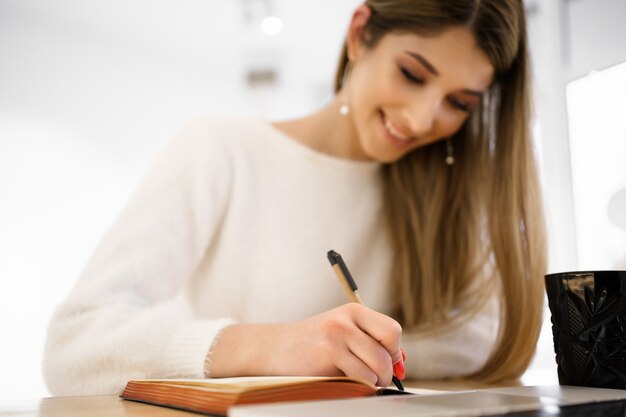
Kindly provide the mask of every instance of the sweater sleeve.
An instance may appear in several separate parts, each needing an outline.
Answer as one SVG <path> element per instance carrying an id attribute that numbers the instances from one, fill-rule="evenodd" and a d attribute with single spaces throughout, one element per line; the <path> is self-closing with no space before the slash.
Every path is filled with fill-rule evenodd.
<path id="1" fill-rule="evenodd" d="M 119 217 L 102 239 L 69 296 L 54 313 L 49 326 L 44 355 L 44 375 L 50 391 L 55 395 L 74 395 L 119 393 L 129 378 L 203 377 L 204 360 L 214 339 L 221 329 L 234 321 L 228 318 L 197 319 L 188 307 L 181 290 L 201 260 L 211 241 L 226 209 L 232 173 L 226 145 L 210 130 L 210 122 L 198 121 L 185 128 L 161 149 L 139 187 Z"/>
<path id="2" fill-rule="evenodd" d="M 497 297 L 493 296 L 489 299 L 481 310 L 468 321 L 456 327 L 427 334 L 410 333 L 403 335 L 402 346 L 407 356 L 405 366 L 407 378 L 422 379 L 435 379 L 461 377 L 477 371 L 484 365 L 491 354 L 497 340 L 499 317 Z"/>

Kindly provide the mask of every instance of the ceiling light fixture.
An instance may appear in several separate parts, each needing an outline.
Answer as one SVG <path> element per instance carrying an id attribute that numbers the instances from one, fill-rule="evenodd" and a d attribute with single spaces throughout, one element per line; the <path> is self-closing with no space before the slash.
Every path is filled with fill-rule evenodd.
<path id="1" fill-rule="evenodd" d="M 282 32 L 283 28 L 283 23 L 281 19 L 275 16 L 268 16 L 263 19 L 261 23 L 261 30 L 265 35 L 272 36 L 276 35 Z"/>

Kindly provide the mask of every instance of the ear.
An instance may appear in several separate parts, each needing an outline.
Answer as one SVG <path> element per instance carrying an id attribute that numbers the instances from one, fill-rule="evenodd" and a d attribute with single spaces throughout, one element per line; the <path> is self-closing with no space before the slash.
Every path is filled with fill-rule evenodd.
<path id="1" fill-rule="evenodd" d="M 348 60 L 352 61 L 356 60 L 366 46 L 363 45 L 362 38 L 364 34 L 365 28 L 368 22 L 372 12 L 369 6 L 362 4 L 353 13 L 348 30 L 347 39 L 346 38 Z"/>

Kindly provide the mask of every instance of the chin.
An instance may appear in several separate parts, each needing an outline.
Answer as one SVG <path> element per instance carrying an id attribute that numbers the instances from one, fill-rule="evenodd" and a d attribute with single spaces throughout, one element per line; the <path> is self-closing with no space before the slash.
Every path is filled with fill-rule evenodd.
<path id="1" fill-rule="evenodd" d="M 393 152 L 389 152 L 389 150 L 371 149 L 367 149 L 366 152 L 370 159 L 377 162 L 384 164 L 390 164 L 396 162 L 404 157 L 409 152 L 403 153 Z"/>

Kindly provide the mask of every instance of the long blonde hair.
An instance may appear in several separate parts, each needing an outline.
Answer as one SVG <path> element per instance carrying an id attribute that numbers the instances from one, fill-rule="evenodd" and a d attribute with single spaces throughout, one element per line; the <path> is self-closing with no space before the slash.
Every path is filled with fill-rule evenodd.
<path id="1" fill-rule="evenodd" d="M 500 324 L 497 345 L 483 368 L 468 377 L 487 382 L 494 382 L 519 376 L 527 367 L 535 350 L 542 319 L 543 282 L 546 266 L 545 230 L 540 192 L 530 132 L 530 86 L 525 13 L 522 0 L 367 0 L 367 4 L 372 12 L 362 37 L 363 43 L 372 48 L 386 33 L 415 33 L 429 37 L 453 26 L 466 27 L 473 32 L 481 49 L 486 53 L 495 69 L 495 79 L 478 107 L 464 125 L 452 138 L 455 150 L 455 165 L 445 165 L 446 147 L 443 141 L 418 149 L 397 162 L 384 166 L 386 216 L 390 238 L 395 255 L 393 280 L 400 304 L 396 317 L 406 329 L 426 333 L 445 326 L 461 325 L 481 309 L 495 290 L 500 300 Z M 344 44 L 335 81 L 335 90 L 339 92 L 348 60 Z"/>

